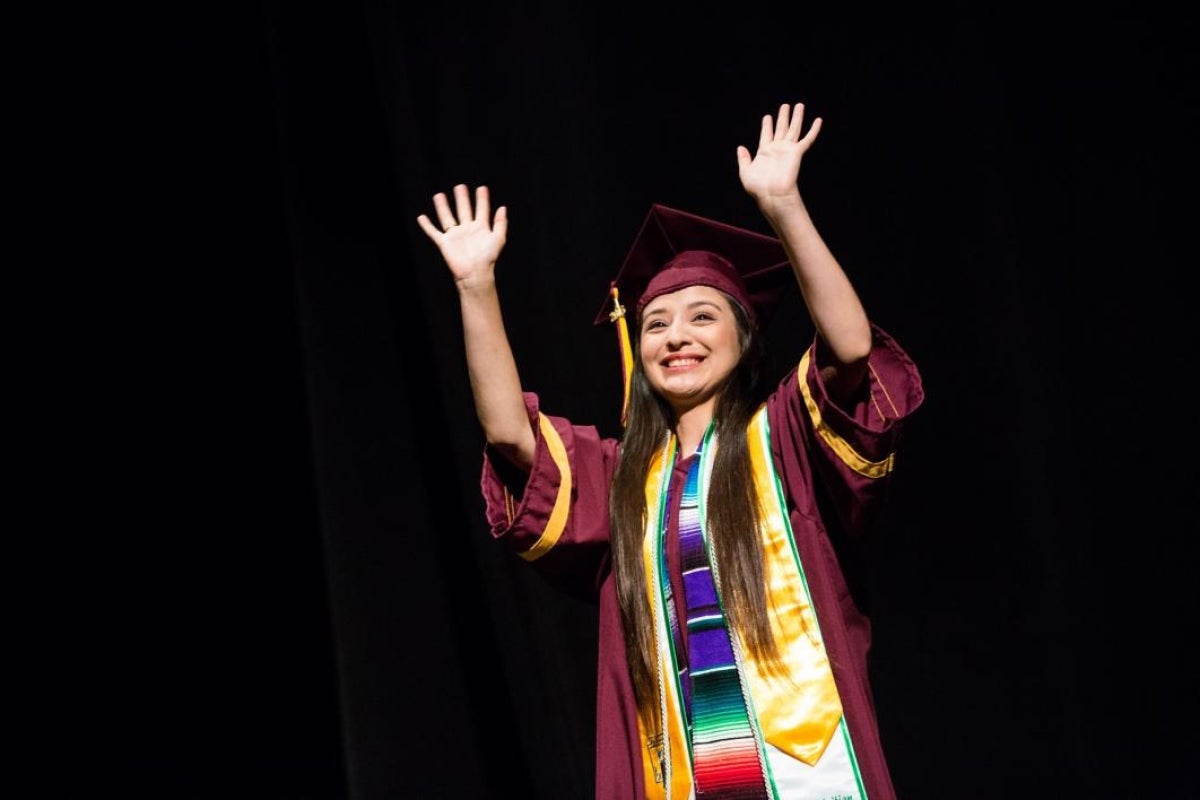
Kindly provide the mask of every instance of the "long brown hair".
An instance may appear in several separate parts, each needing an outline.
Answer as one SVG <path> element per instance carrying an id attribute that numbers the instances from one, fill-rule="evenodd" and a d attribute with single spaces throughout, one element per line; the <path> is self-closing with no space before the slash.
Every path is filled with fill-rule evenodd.
<path id="1" fill-rule="evenodd" d="M 721 578 L 721 598 L 731 629 L 740 632 L 753 654 L 773 669 L 780 661 L 769 623 L 759 527 L 760 512 L 753 484 L 746 429 L 761 400 L 760 374 L 764 359 L 762 341 L 741 305 L 724 294 L 733 312 L 739 335 L 740 359 L 720 388 L 714 416 L 718 444 L 707 501 L 707 530 Z M 641 364 L 640 335 L 631 337 L 634 357 L 626 425 L 609 501 L 614 565 L 628 663 L 641 715 L 647 720 L 656 706 L 657 689 L 653 621 L 647 594 L 642 549 L 646 528 L 645 486 L 651 463 L 674 424 L 672 408 L 651 388 Z"/>

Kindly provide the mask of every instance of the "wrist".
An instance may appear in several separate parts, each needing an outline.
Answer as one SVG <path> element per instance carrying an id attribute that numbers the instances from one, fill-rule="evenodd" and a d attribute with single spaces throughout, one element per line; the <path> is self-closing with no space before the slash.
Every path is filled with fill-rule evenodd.
<path id="1" fill-rule="evenodd" d="M 756 197 L 756 202 L 761 212 L 769 218 L 774 219 L 795 211 L 804 210 L 804 204 L 798 190 L 784 194 L 774 195 L 767 195 Z"/>
<path id="2" fill-rule="evenodd" d="M 461 298 L 478 297 L 496 293 L 496 285 L 493 273 L 489 272 L 485 275 L 472 275 L 455 279 L 455 286 Z"/>
<path id="3" fill-rule="evenodd" d="M 778 194 L 762 194 L 754 199 L 763 213 L 792 211 L 804 208 L 804 201 L 800 196 L 799 190 Z"/>

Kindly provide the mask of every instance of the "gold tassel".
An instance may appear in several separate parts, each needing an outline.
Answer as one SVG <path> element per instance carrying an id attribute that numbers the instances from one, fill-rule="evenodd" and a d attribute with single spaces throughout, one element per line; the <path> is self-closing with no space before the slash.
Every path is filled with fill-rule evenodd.
<path id="1" fill-rule="evenodd" d="M 613 299 L 614 309 L 609 313 L 610 321 L 616 322 L 622 363 L 624 386 L 622 409 L 620 418 L 622 426 L 626 424 L 633 364 L 632 349 L 626 317 L 626 311 L 619 301 L 619 291 L 614 283 L 609 290 Z"/>

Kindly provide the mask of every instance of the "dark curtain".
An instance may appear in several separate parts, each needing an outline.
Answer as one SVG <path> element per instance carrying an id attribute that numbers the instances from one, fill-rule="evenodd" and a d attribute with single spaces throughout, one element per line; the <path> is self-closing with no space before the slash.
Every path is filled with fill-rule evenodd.
<path id="1" fill-rule="evenodd" d="M 121 549 L 95 547 L 109 576 L 82 628 L 107 655 L 81 688 L 79 797 L 262 798 L 590 798 L 592 787 L 596 609 L 548 584 L 490 539 L 479 491 L 482 443 L 466 376 L 456 296 L 447 271 L 414 219 L 455 183 L 487 184 L 512 219 L 497 281 L 523 383 L 549 411 L 617 435 L 621 379 L 614 331 L 591 323 L 650 203 L 659 202 L 768 233 L 736 175 L 735 146 L 756 144 L 760 117 L 798 100 L 826 124 L 800 175 L 807 204 L 875 320 L 899 340 L 922 369 L 928 397 L 903 442 L 891 504 L 854 591 L 873 619 L 872 675 L 885 748 L 901 798 L 1197 798 L 1197 658 L 1190 643 L 1196 627 L 1190 315 L 1196 121 L 1194 24 L 1143 2 L 1052 13 L 1039 4 L 941 7 L 774 4 L 293 4 L 269 1 L 225 11 L 209 6 L 153 12 L 154 58 L 126 62 L 137 132 L 122 150 L 137 175 L 154 322 L 122 333 L 150 358 L 169 350 L 169 370 L 136 373 L 147 445 L 136 472 L 153 502 Z M 796 294 L 771 324 L 771 358 L 781 373 L 813 335 Z"/>

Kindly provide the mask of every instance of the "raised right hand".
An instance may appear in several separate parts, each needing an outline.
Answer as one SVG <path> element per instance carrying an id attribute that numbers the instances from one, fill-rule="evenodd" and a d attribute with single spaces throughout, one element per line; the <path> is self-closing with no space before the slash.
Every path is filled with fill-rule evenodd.
<path id="1" fill-rule="evenodd" d="M 418 215 L 417 223 L 439 249 L 460 290 L 467 289 L 479 284 L 494 282 L 494 266 L 506 242 L 507 226 L 507 211 L 505 206 L 498 207 L 492 218 L 488 188 L 481 185 L 475 189 L 475 207 L 472 211 L 470 191 L 464 183 L 454 186 L 455 209 L 452 213 L 446 193 L 438 193 L 432 198 L 440 228 L 436 227 L 427 214 Z"/>

